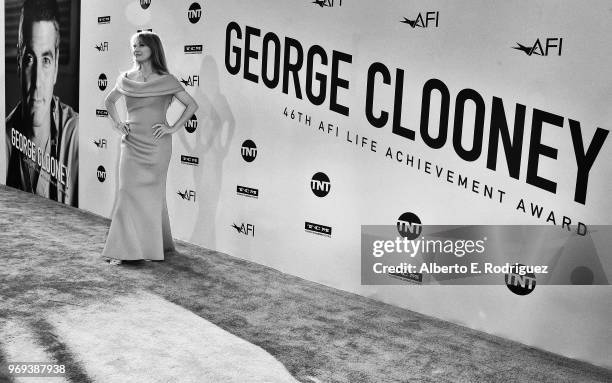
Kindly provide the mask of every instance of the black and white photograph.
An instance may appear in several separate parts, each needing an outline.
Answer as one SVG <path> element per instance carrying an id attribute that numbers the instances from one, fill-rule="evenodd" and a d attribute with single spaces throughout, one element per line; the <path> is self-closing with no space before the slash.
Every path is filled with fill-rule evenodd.
<path id="1" fill-rule="evenodd" d="M 584 2 L 497 0 L 434 1 L 298 0 L 0 0 L 0 94 L 5 134 L 0 139 L 0 382 L 141 383 L 385 383 L 612 382 L 612 214 L 612 85 L 611 4 L 606 0 Z"/>

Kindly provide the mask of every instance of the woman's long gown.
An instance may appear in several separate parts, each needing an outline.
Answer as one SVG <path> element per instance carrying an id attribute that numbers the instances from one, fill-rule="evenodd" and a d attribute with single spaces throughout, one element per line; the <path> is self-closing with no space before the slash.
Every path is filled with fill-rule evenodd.
<path id="1" fill-rule="evenodd" d="M 166 113 L 174 94 L 185 90 L 173 75 L 165 75 L 146 82 L 131 81 L 123 73 L 117 80 L 116 88 L 125 98 L 127 109 L 127 120 L 130 124 L 130 133 L 122 138 L 119 171 L 119 186 L 110 228 L 102 257 L 124 260 L 138 260 L 143 259 L 164 260 L 164 252 L 175 250 L 171 233 L 166 200 L 166 179 L 172 148 L 172 135 L 165 135 L 155 143 L 152 126 L 158 123 L 166 123 Z"/>

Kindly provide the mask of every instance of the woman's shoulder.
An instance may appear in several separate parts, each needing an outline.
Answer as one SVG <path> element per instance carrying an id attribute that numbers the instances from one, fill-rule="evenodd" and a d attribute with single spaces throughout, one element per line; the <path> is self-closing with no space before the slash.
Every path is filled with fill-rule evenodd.
<path id="1" fill-rule="evenodd" d="M 155 96 L 178 93 L 184 90 L 184 89 L 178 79 L 173 75 L 168 73 L 162 74 L 156 74 L 156 76 L 149 78 L 148 81 L 141 81 L 139 77 L 134 79 L 130 78 L 130 71 L 126 71 L 121 73 L 117 81 L 116 87 L 121 94 L 136 97 Z"/>
<path id="2" fill-rule="evenodd" d="M 173 74 L 169 72 L 168 72 L 163 75 L 167 76 L 173 80 L 177 81 L 178 82 L 179 82 L 178 77 Z"/>
<path id="3" fill-rule="evenodd" d="M 122 83 L 124 79 L 132 80 L 133 82 L 134 78 L 134 75 L 135 71 L 129 70 L 120 72 L 117 77 L 116 82 L 118 84 Z"/>
<path id="4" fill-rule="evenodd" d="M 136 79 L 136 76 L 138 72 L 139 71 L 131 69 L 124 72 L 121 72 L 120 77 L 124 77 L 133 81 L 137 80 Z"/>
<path id="5" fill-rule="evenodd" d="M 126 78 L 132 81 L 141 82 L 145 82 L 140 78 L 138 70 L 131 69 L 120 74 L 119 78 Z M 152 73 L 149 77 L 146 82 L 149 82 L 155 80 L 168 76 L 169 76 L 178 82 L 178 81 L 175 76 L 172 75 L 168 73 Z"/>
<path id="6" fill-rule="evenodd" d="M 183 87 L 180 80 L 179 81 L 178 77 L 173 74 L 168 72 L 163 76 L 166 76 L 167 77 L 169 82 L 171 82 L 174 86 L 179 87 L 182 89 L 183 89 Z"/>

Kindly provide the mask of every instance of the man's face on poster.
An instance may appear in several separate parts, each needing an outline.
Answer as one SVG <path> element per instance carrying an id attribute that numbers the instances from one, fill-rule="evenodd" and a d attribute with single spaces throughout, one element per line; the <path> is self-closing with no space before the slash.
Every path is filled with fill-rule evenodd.
<path id="1" fill-rule="evenodd" d="M 50 109 L 58 68 L 58 52 L 56 48 L 57 34 L 54 23 L 50 21 L 39 21 L 23 27 L 24 45 L 19 64 L 22 100 L 26 118 L 30 118 L 33 126 L 41 126 L 50 121 Z"/>

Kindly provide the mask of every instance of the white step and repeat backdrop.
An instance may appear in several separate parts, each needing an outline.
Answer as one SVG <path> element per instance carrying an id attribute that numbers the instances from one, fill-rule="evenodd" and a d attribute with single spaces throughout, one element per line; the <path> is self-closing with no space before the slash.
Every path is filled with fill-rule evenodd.
<path id="1" fill-rule="evenodd" d="M 5 29 L 5 11 L 4 0 L 0 0 L 0 31 L 3 31 L 0 35 L 0 94 L 4 95 L 5 89 L 5 37 L 4 31 Z M 5 152 L 6 138 L 5 134 L 0 134 L 0 160 L 2 164 L 0 167 L 0 182 L 5 185 L 7 167 L 5 164 L 6 159 Z M 5 103 L 0 101 L 0 116 L 4 116 L 0 120 L 0 127 L 3 127 L 0 131 L 5 132 Z"/>
<path id="2" fill-rule="evenodd" d="M 480 224 L 569 225 L 573 232 L 581 225 L 610 224 L 612 152 L 607 134 L 612 118 L 612 53 L 609 2 L 569 3 L 502 1 L 404 1 L 326 0 L 214 1 L 108 0 L 82 2 L 80 81 L 80 207 L 107 217 L 111 214 L 117 180 L 119 137 L 111 129 L 103 101 L 119 73 L 131 67 L 129 37 L 138 30 L 151 29 L 162 37 L 170 69 L 201 106 L 193 120 L 173 138 L 173 153 L 167 184 L 168 205 L 175 237 L 309 279 L 569 356 L 608 366 L 609 335 L 610 286 L 540 286 L 529 296 L 514 295 L 504 286 L 361 286 L 360 225 L 395 225 L 402 214 L 411 211 L 425 224 Z M 178 117 L 182 108 L 175 102 L 169 112 L 169 122 Z M 539 218 L 530 213 L 535 204 L 544 209 Z M 611 268 L 609 256 L 601 258 L 605 269 Z M 496 140 L 507 125 L 511 134 Z"/>

